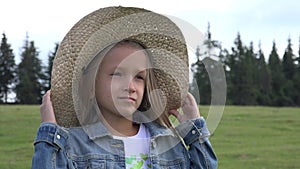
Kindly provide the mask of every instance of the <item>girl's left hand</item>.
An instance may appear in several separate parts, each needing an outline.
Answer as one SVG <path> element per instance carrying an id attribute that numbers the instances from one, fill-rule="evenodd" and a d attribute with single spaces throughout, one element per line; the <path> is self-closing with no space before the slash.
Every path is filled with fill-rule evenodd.
<path id="1" fill-rule="evenodd" d="M 200 116 L 200 114 L 199 109 L 194 97 L 191 93 L 188 93 L 187 96 L 183 102 L 182 107 L 181 107 L 183 112 L 182 114 L 177 111 L 179 110 L 174 109 L 169 111 L 170 116 L 171 115 L 174 115 L 178 120 L 178 121 L 182 123 L 183 122 L 193 119 L 201 117 Z"/>
<path id="2" fill-rule="evenodd" d="M 40 113 L 42 122 L 48 122 L 52 123 L 57 124 L 55 117 L 55 116 L 52 104 L 50 97 L 50 91 L 51 90 L 47 91 L 43 97 L 42 104 L 40 106 Z"/>

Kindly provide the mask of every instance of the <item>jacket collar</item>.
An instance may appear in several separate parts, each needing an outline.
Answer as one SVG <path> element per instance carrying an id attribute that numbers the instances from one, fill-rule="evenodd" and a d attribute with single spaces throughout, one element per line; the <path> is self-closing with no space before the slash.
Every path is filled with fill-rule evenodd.
<path id="1" fill-rule="evenodd" d="M 112 137 L 111 133 L 108 130 L 104 125 L 102 122 L 98 122 L 90 125 L 83 126 L 83 129 L 92 141 L 98 138 L 107 137 Z M 171 136 L 175 137 L 176 136 L 172 130 L 172 129 L 165 127 L 154 121 L 155 122 L 144 123 L 145 126 L 148 131 L 149 131 L 151 138 L 163 136 Z"/>
<path id="2" fill-rule="evenodd" d="M 111 134 L 108 130 L 103 124 L 102 122 L 98 122 L 90 125 L 83 126 L 83 130 L 84 130 L 91 140 L 95 140 L 94 139 L 103 137 L 107 136 L 111 136 Z"/>

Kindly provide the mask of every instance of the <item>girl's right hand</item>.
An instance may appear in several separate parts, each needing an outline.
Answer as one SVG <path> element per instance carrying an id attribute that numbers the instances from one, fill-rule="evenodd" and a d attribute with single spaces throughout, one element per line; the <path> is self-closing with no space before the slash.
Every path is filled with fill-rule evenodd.
<path id="1" fill-rule="evenodd" d="M 55 117 L 55 116 L 51 100 L 50 99 L 50 90 L 48 90 L 43 97 L 42 104 L 40 106 L 40 113 L 42 122 L 47 122 L 57 124 Z"/>
<path id="2" fill-rule="evenodd" d="M 169 114 L 174 115 L 181 123 L 186 121 L 189 120 L 190 120 L 201 117 L 200 116 L 200 114 L 198 106 L 194 97 L 191 93 L 188 93 L 187 96 L 183 102 L 182 107 L 182 114 L 178 112 L 179 111 L 174 109 L 169 111 Z"/>

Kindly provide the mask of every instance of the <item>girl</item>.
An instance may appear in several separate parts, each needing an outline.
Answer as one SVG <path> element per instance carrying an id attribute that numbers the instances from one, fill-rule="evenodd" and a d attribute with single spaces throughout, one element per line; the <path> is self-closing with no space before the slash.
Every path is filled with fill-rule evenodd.
<path id="1" fill-rule="evenodd" d="M 113 46 L 106 54 L 100 64 L 95 82 L 96 89 L 95 93 L 96 101 L 100 111 L 99 116 L 103 125 L 98 128 L 88 128 L 91 130 L 96 130 L 101 133 L 96 132 L 87 134 L 82 128 L 64 128 L 56 125 L 56 121 L 50 98 L 50 91 L 45 94 L 41 108 L 41 116 L 43 122 L 39 130 L 35 143 L 35 153 L 33 159 L 32 168 L 109 168 L 186 168 L 216 168 L 216 158 L 212 149 L 211 145 L 207 139 L 208 135 L 204 120 L 200 116 L 197 105 L 192 95 L 188 94 L 182 106 L 183 114 L 178 113 L 176 110 L 170 110 L 170 114 L 174 115 L 181 123 L 177 130 L 183 134 L 184 143 L 182 142 L 165 128 L 157 122 L 144 123 L 137 123 L 133 122 L 133 115 L 139 108 L 143 101 L 147 100 L 145 92 L 149 80 L 148 59 L 145 51 L 141 51 L 141 46 L 134 42 L 126 41 L 122 41 Z M 183 130 L 189 130 L 186 135 Z M 184 144 L 188 146 L 187 150 Z"/>
<path id="2" fill-rule="evenodd" d="M 168 109 L 160 92 L 155 92 L 158 86 L 153 67 L 153 58 L 142 43 L 130 39 L 126 39 L 110 45 L 101 51 L 88 65 L 83 67 L 76 91 L 78 96 L 76 104 L 77 116 L 81 126 L 67 128 L 59 125 L 57 123 L 49 91 L 45 94 L 40 108 L 42 123 L 39 129 L 34 143 L 35 151 L 32 161 L 32 169 L 41 168 L 45 169 L 52 168 L 75 169 L 88 168 L 103 168 L 144 169 L 151 168 L 155 169 L 166 168 L 192 168 L 196 169 L 207 168 L 217 168 L 217 159 L 208 138 L 209 133 L 204 120 L 200 115 L 196 102 L 192 95 L 188 93 L 182 104 L 182 114 L 175 109 Z M 176 128 L 171 124 L 168 115 L 174 115 L 180 123 Z M 167 108 L 168 112 L 164 113 Z"/>

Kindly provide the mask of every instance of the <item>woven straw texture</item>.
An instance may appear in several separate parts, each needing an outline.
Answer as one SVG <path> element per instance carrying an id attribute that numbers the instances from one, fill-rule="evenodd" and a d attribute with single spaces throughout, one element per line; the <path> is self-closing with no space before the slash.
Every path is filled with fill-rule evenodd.
<path id="1" fill-rule="evenodd" d="M 188 91 L 188 81 L 189 75 L 187 50 L 184 38 L 180 30 L 171 20 L 164 16 L 141 8 L 125 7 L 111 7 L 101 8 L 87 15 L 77 22 L 65 36 L 59 47 L 53 63 L 51 86 L 51 98 L 56 118 L 58 124 L 65 127 L 75 127 L 80 125 L 76 112 L 80 111 L 76 103 L 78 103 L 78 84 L 82 71 L 93 58 L 102 50 L 110 44 L 126 39 L 131 39 L 139 42 L 149 49 L 150 54 L 153 58 L 153 67 L 156 69 L 154 73 L 157 80 L 158 86 L 163 92 L 167 102 L 166 110 L 180 107 L 181 103 Z"/>

